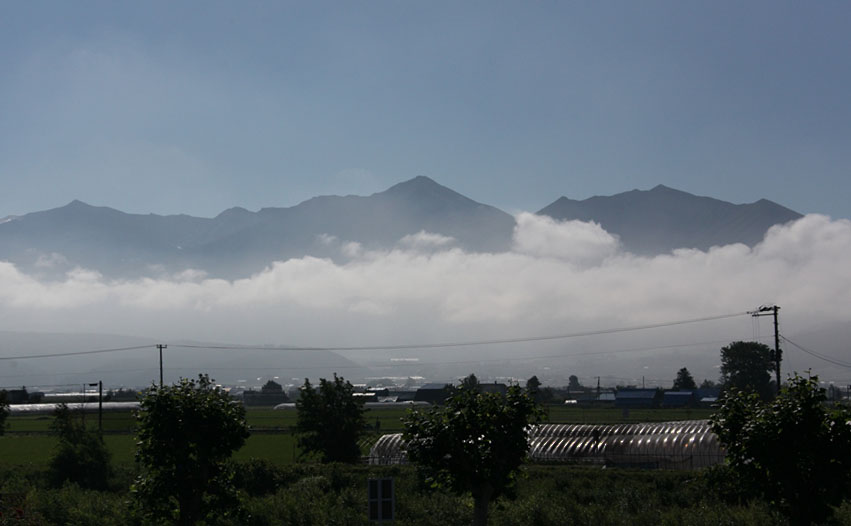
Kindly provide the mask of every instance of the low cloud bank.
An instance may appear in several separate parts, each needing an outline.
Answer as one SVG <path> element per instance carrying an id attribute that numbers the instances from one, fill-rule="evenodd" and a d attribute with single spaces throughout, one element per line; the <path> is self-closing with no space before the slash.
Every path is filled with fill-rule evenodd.
<path id="1" fill-rule="evenodd" d="M 582 329 L 650 323 L 743 311 L 767 302 L 782 305 L 785 323 L 801 324 L 822 320 L 848 321 L 847 304 L 851 289 L 851 222 L 814 214 L 770 230 L 762 243 L 753 248 L 737 244 L 704 251 L 685 249 L 654 257 L 640 257 L 622 251 L 616 238 L 594 223 L 562 222 L 526 213 L 518 215 L 512 251 L 503 254 L 469 253 L 454 247 L 452 239 L 424 232 L 401 240 L 394 250 L 370 251 L 342 240 L 347 263 L 309 257 L 276 262 L 254 276 L 234 281 L 206 278 L 203 272 L 190 271 L 168 278 L 109 281 L 93 270 L 76 269 L 57 281 L 42 282 L 0 261 L 0 330 L 117 332 L 142 335 L 252 342 L 263 341 L 320 345 L 397 341 L 441 341 L 453 336 L 483 339 L 498 336 L 569 332 Z"/>

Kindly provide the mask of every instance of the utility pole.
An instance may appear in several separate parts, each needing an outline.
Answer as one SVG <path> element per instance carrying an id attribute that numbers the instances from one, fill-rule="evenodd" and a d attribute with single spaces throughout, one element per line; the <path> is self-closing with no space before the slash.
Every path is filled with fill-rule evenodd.
<path id="1" fill-rule="evenodd" d="M 161 344 L 157 344 L 156 346 L 159 350 L 159 370 L 160 382 L 159 382 L 161 389 L 163 386 L 163 366 L 162 353 L 163 349 L 167 348 L 167 345 Z"/>
<path id="2" fill-rule="evenodd" d="M 103 396 L 102 385 L 102 381 L 95 383 L 89 383 L 88 385 L 92 387 L 98 387 L 98 428 L 101 435 L 103 430 L 102 425 L 102 421 L 103 409 L 102 402 Z"/>
<path id="3" fill-rule="evenodd" d="M 766 316 L 770 315 L 773 316 L 775 341 L 775 347 L 771 357 L 775 364 L 776 383 L 777 393 L 780 393 L 781 383 L 781 377 L 780 366 L 782 354 L 779 342 L 780 341 L 778 315 L 780 307 L 776 305 L 769 306 L 764 304 L 755 311 L 749 313 L 754 317 Z"/>
<path id="4" fill-rule="evenodd" d="M 102 424 L 103 408 L 103 387 L 102 380 L 99 380 L 98 384 L 99 394 L 98 403 L 99 401 L 98 408 L 98 417 L 99 431 L 102 436 L 103 430 Z"/>

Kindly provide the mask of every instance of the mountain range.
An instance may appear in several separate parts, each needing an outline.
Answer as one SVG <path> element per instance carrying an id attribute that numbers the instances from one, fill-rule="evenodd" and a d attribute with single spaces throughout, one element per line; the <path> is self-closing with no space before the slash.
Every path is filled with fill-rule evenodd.
<path id="1" fill-rule="evenodd" d="M 210 219 L 181 215 L 129 214 L 111 208 L 92 206 L 76 200 L 63 207 L 0 219 L 0 260 L 12 262 L 22 270 L 43 276 L 63 273 L 77 266 L 92 269 L 111 277 L 137 277 L 202 268 L 208 275 L 232 279 L 247 276 L 276 261 L 306 255 L 344 260 L 343 243 L 355 242 L 365 249 L 391 248 L 406 236 L 424 231 L 452 238 L 453 245 L 469 251 L 496 252 L 510 250 L 515 223 L 513 216 L 492 206 L 476 202 L 422 175 L 369 196 L 319 196 L 287 208 L 265 208 L 256 212 L 233 207 Z M 742 243 L 752 246 L 762 240 L 768 227 L 800 218 L 801 214 L 765 199 L 749 204 L 735 204 L 707 197 L 701 197 L 660 185 L 648 191 L 635 190 L 611 196 L 599 196 L 579 201 L 561 197 L 537 212 L 555 219 L 593 221 L 620 238 L 623 248 L 637 254 L 653 255 L 679 248 L 707 249 L 715 245 Z"/>

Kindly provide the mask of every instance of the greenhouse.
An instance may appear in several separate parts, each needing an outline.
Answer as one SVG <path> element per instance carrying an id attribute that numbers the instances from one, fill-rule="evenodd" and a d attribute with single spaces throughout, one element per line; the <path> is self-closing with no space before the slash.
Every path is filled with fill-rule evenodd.
<path id="1" fill-rule="evenodd" d="M 612 466 L 691 470 L 715 465 L 723 462 L 724 454 L 717 437 L 710 429 L 707 420 L 639 424 L 592 425 L 584 424 L 544 424 L 531 427 L 529 435 L 529 457 L 531 462 L 546 463 L 585 463 Z M 403 463 L 407 461 L 401 434 L 389 434 L 381 437 L 370 450 L 369 462 L 375 464 L 388 464 Z"/>

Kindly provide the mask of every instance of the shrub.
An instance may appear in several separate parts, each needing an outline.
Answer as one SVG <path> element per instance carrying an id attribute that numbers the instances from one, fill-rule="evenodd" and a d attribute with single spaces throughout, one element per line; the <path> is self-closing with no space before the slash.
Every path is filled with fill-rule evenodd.
<path id="1" fill-rule="evenodd" d="M 74 415 L 65 404 L 60 404 L 54 413 L 54 420 L 51 426 L 59 439 L 55 453 L 49 464 L 49 480 L 53 486 L 59 487 L 68 482 L 76 483 L 82 488 L 103 490 L 107 488 L 112 471 L 109 452 L 99 432 L 87 428 L 81 414 Z"/>

